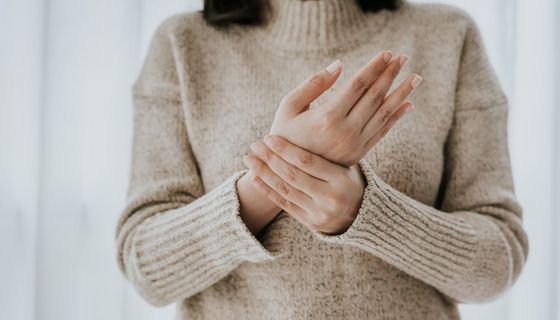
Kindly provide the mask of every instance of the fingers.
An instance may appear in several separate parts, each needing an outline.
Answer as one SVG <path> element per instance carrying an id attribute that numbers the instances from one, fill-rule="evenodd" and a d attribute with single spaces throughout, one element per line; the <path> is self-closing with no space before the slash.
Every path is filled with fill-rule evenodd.
<path id="1" fill-rule="evenodd" d="M 388 66 L 356 104 L 348 114 L 348 116 L 351 120 L 361 124 L 362 125 L 372 116 L 383 102 L 394 80 L 397 76 L 408 59 L 407 55 L 400 55 L 391 60 Z"/>
<path id="2" fill-rule="evenodd" d="M 284 198 L 267 185 L 263 180 L 256 176 L 253 176 L 250 181 L 257 190 L 277 206 L 288 213 L 305 226 L 309 227 L 307 223 L 307 212 L 298 206 Z"/>
<path id="3" fill-rule="evenodd" d="M 264 139 L 267 146 L 280 157 L 290 164 L 298 168 L 304 172 L 314 177 L 322 180 L 326 182 L 333 181 L 345 168 L 337 164 L 331 162 L 321 157 L 298 146 L 279 136 L 267 135 Z"/>
<path id="4" fill-rule="evenodd" d="M 318 197 L 325 188 L 327 187 L 325 182 L 309 175 L 296 167 L 290 164 L 276 154 L 264 143 L 259 140 L 251 145 L 251 149 L 262 161 L 266 163 L 269 168 L 283 180 L 290 185 L 306 194 L 312 198 Z"/>
<path id="5" fill-rule="evenodd" d="M 351 110 L 354 105 L 371 85 L 376 78 L 381 75 L 387 66 L 392 56 L 391 51 L 382 51 L 368 62 L 365 66 L 360 69 L 349 82 L 345 84 L 340 93 L 335 99 L 335 102 L 332 106 L 341 112 L 345 115 Z"/>
<path id="6" fill-rule="evenodd" d="M 413 104 L 409 101 L 404 101 L 390 117 L 384 125 L 378 129 L 366 143 L 364 147 L 365 150 L 369 150 L 383 138 L 400 118 L 409 110 L 413 108 Z"/>
<path id="7" fill-rule="evenodd" d="M 305 209 L 309 208 L 312 200 L 309 196 L 297 189 L 287 183 L 279 177 L 260 159 L 252 155 L 244 156 L 243 162 L 268 186 L 275 192 L 288 202 L 282 204 L 288 209 L 289 209 L 292 203 L 299 207 Z M 281 199 L 276 201 L 282 201 Z"/>
<path id="8" fill-rule="evenodd" d="M 312 102 L 333 85 L 340 74 L 341 68 L 341 64 L 339 60 L 336 60 L 324 69 L 314 74 L 309 77 L 297 87 L 283 98 L 280 107 L 287 116 L 294 116 L 305 110 Z"/>
<path id="9" fill-rule="evenodd" d="M 403 102 L 413 91 L 419 84 L 422 79 L 419 75 L 414 74 L 411 75 L 404 81 L 383 101 L 381 105 L 365 124 L 362 129 L 363 134 L 368 137 L 371 136 L 388 121 L 394 112 L 400 107 Z"/>

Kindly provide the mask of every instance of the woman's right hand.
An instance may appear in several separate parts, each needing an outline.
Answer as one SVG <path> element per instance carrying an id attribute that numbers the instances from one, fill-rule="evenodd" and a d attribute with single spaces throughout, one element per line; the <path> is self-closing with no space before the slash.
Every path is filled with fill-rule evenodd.
<path id="1" fill-rule="evenodd" d="M 421 77 L 413 73 L 388 95 L 389 89 L 408 57 L 404 55 L 393 57 L 388 50 L 379 54 L 358 71 L 356 75 L 329 101 L 319 107 L 310 109 L 309 105 L 335 83 L 341 72 L 341 64 L 338 60 L 323 70 L 311 76 L 282 99 L 271 129 L 270 134 L 282 136 L 291 142 L 331 161 L 348 167 L 358 162 L 390 129 L 399 118 L 413 105 L 406 99 L 421 81 Z"/>

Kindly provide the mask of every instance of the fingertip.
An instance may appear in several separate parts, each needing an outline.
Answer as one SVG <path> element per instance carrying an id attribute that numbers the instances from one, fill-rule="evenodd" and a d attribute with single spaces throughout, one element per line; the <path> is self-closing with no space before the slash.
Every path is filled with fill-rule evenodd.
<path id="1" fill-rule="evenodd" d="M 411 77 L 413 77 L 411 81 L 411 85 L 414 90 L 421 82 L 422 80 L 422 78 L 420 75 L 416 74 L 415 74 Z"/>
<path id="2" fill-rule="evenodd" d="M 272 143 L 274 138 L 273 137 L 273 136 L 268 134 L 266 135 L 265 135 L 263 139 L 266 142 L 264 143 L 270 144 Z"/>
<path id="3" fill-rule="evenodd" d="M 393 56 L 393 55 L 392 51 L 388 50 L 387 50 L 382 53 L 383 55 L 383 59 L 385 63 L 388 63 L 390 61 Z"/>
<path id="4" fill-rule="evenodd" d="M 400 57 L 400 55 L 393 55 L 390 60 L 387 64 L 389 64 L 394 65 L 396 61 L 398 64 L 398 61 Z"/>
<path id="5" fill-rule="evenodd" d="M 415 108 L 414 104 L 410 101 L 406 101 L 408 102 L 405 102 L 404 107 L 404 111 L 406 112 L 411 110 Z"/>
<path id="6" fill-rule="evenodd" d="M 403 54 L 401 55 L 400 55 L 399 59 L 399 63 L 400 67 L 404 66 L 404 64 L 408 61 L 409 57 L 407 55 Z"/>
<path id="7" fill-rule="evenodd" d="M 273 148 L 278 144 L 279 138 L 278 136 L 272 135 L 266 135 L 263 140 L 264 140 L 267 145 L 271 148 Z"/>
<path id="8" fill-rule="evenodd" d="M 325 70 L 331 75 L 335 75 L 341 68 L 341 63 L 340 59 L 336 59 L 336 60 L 326 67 Z"/>

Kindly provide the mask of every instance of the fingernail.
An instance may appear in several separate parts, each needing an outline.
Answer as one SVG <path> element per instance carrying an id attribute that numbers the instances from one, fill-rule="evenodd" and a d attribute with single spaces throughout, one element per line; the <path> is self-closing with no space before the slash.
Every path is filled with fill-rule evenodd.
<path id="1" fill-rule="evenodd" d="M 273 141 L 272 137 L 268 135 L 267 134 L 264 138 L 264 140 L 267 144 L 272 145 Z"/>
<path id="2" fill-rule="evenodd" d="M 399 63 L 401 67 L 407 62 L 408 58 L 409 57 L 405 55 L 401 55 L 399 58 Z"/>
<path id="3" fill-rule="evenodd" d="M 261 149 L 262 150 L 260 145 L 259 144 L 259 143 L 254 142 L 256 143 L 252 143 L 250 147 L 251 147 L 251 149 L 257 153 L 261 153 Z"/>
<path id="4" fill-rule="evenodd" d="M 407 112 L 415 108 L 413 104 L 411 103 L 409 103 L 405 108 L 406 112 Z"/>
<path id="5" fill-rule="evenodd" d="M 390 51 L 388 51 L 384 53 L 383 56 L 383 60 L 386 62 L 390 61 L 390 60 L 392 57 L 392 52 Z"/>
<path id="6" fill-rule="evenodd" d="M 326 67 L 327 73 L 328 71 L 331 75 L 332 74 L 340 67 L 341 63 L 339 59 L 338 59 L 334 61 L 330 64 L 330 65 Z"/>
<path id="7" fill-rule="evenodd" d="M 411 85 L 413 89 L 417 87 L 420 83 L 422 80 L 422 79 L 419 75 L 415 75 L 411 82 Z"/>

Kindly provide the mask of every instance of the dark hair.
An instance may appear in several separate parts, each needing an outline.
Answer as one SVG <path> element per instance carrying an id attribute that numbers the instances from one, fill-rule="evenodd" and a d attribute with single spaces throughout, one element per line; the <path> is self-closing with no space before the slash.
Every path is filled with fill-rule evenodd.
<path id="1" fill-rule="evenodd" d="M 223 26 L 231 24 L 259 24 L 264 22 L 266 10 L 268 7 L 268 0 L 204 0 L 203 17 L 209 24 L 217 26 Z M 401 0 L 355 0 L 364 12 L 376 12 L 384 9 L 393 10 L 397 9 L 400 4 Z"/>

